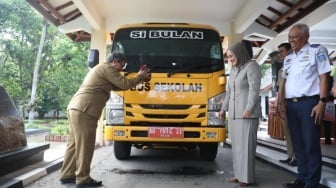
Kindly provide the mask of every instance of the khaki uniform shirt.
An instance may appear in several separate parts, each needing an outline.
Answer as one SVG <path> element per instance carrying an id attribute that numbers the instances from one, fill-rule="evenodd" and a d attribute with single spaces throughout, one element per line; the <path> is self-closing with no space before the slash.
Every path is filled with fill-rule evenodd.
<path id="1" fill-rule="evenodd" d="M 86 76 L 82 84 L 79 89 L 76 93 L 72 98 L 68 106 L 68 110 L 75 109 L 88 114 L 95 117 L 96 117 L 98 120 L 106 103 L 109 98 L 111 89 L 115 91 L 122 90 L 126 90 L 137 85 L 137 84 L 141 82 L 141 77 L 133 78 L 129 79 L 121 75 L 122 74 L 108 63 L 102 63 L 95 66 Z"/>

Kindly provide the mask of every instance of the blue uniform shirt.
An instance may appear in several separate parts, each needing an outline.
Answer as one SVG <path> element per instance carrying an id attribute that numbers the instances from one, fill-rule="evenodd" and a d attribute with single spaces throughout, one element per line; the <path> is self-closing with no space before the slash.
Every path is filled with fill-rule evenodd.
<path id="1" fill-rule="evenodd" d="M 294 98 L 306 96 L 320 95 L 320 82 L 319 75 L 329 72 L 331 68 L 327 50 L 325 47 L 318 45 L 310 45 L 308 42 L 298 53 L 292 52 L 285 58 L 283 68 L 283 72 L 282 76 L 286 79 L 285 92 L 285 98 Z"/>

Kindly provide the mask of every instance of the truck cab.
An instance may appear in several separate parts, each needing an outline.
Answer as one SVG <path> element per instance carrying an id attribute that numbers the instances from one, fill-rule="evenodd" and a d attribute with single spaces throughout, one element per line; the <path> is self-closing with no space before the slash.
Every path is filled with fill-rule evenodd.
<path id="1" fill-rule="evenodd" d="M 169 148 L 174 147 L 188 149 L 199 149 L 200 157 L 204 160 L 213 161 L 217 154 L 218 144 L 226 139 L 225 121 L 217 116 L 224 98 L 225 86 L 226 82 L 223 55 L 220 36 L 215 28 L 205 25 L 177 23 L 146 23 L 138 24 L 124 25 L 115 32 L 111 50 L 124 53 L 127 58 L 127 65 L 122 74 L 128 77 L 135 77 L 140 67 L 146 65 L 151 71 L 151 81 L 141 83 L 131 89 L 124 91 L 112 91 L 110 98 L 106 105 L 106 122 L 104 132 L 105 139 L 113 141 L 115 157 L 121 160 L 130 158 L 132 146 L 140 149 L 149 148 Z"/>

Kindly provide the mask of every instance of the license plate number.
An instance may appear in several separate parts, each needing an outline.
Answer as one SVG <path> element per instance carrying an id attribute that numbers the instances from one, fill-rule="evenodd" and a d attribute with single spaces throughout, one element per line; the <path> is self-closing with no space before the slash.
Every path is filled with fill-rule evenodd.
<path id="1" fill-rule="evenodd" d="M 183 138 L 184 136 L 184 132 L 183 128 L 179 127 L 149 127 L 148 130 L 148 136 L 151 138 Z"/>

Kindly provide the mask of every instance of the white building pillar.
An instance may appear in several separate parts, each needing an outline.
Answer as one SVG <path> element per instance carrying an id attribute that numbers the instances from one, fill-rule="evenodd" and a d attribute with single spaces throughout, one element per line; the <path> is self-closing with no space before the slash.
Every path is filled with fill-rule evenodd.
<path id="1" fill-rule="evenodd" d="M 106 61 L 107 55 L 106 49 L 107 45 L 107 40 L 108 42 L 107 36 L 109 36 L 109 34 L 104 30 L 94 30 L 91 34 L 91 39 L 90 48 L 93 49 L 97 49 L 99 52 L 99 63 L 103 63 Z M 98 122 L 97 130 L 96 135 L 96 142 L 101 146 L 105 145 L 104 144 L 104 124 L 105 110 L 103 110 L 102 114 Z"/>

